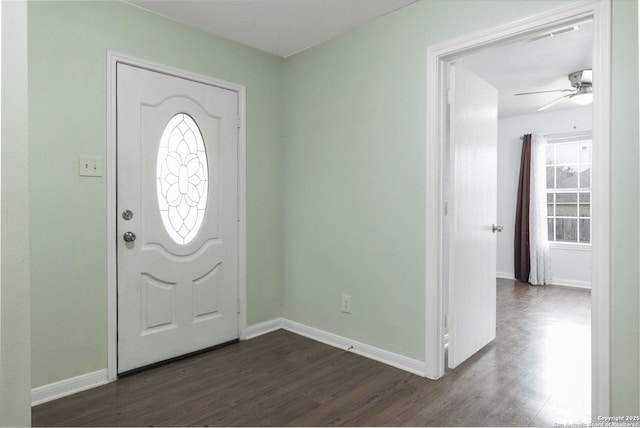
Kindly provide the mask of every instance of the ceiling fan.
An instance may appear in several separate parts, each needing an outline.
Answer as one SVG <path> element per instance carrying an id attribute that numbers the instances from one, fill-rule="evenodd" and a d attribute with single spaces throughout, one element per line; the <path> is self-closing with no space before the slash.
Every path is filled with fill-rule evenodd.
<path id="1" fill-rule="evenodd" d="M 513 94 L 517 96 L 542 93 L 561 92 L 571 92 L 548 103 L 537 109 L 537 111 L 543 111 L 558 103 L 566 98 L 579 105 L 586 105 L 591 103 L 593 98 L 592 89 L 592 69 L 587 69 L 583 70 L 577 71 L 567 75 L 573 89 L 563 89 L 538 91 Z"/>

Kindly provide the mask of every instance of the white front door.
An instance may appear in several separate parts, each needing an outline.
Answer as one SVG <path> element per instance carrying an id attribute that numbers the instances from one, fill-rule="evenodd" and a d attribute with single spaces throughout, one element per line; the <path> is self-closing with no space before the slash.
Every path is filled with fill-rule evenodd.
<path id="1" fill-rule="evenodd" d="M 496 234 L 492 227 L 497 217 L 497 116 L 498 94 L 496 89 L 459 64 L 451 65 L 450 87 L 453 92 L 450 109 L 450 157 L 449 244 L 449 333 L 448 364 L 450 368 L 456 367 L 495 338 L 496 334 Z"/>
<path id="2" fill-rule="evenodd" d="M 230 90 L 124 64 L 117 64 L 117 194 L 118 328 L 118 373 L 124 372 L 227 342 L 238 338 L 238 93 Z"/>

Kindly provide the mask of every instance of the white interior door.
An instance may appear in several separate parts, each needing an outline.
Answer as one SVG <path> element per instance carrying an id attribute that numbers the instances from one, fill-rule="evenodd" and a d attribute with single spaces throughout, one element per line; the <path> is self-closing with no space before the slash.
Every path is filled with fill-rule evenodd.
<path id="1" fill-rule="evenodd" d="M 460 65 L 451 65 L 450 86 L 452 93 L 450 109 L 450 151 L 449 228 L 449 300 L 448 320 L 449 333 L 448 366 L 453 369 L 494 339 L 496 334 L 496 233 L 492 230 L 497 216 L 497 117 L 498 95 L 496 89 Z"/>
<path id="2" fill-rule="evenodd" d="M 117 64 L 117 210 L 118 296 L 118 369 L 120 373 L 230 341 L 238 338 L 238 150 L 238 93 L 218 87 L 123 64 Z"/>

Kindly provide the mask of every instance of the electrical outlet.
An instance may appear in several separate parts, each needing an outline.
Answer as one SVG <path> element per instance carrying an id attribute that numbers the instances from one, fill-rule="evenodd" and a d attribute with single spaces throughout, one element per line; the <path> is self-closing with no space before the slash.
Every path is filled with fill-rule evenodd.
<path id="1" fill-rule="evenodd" d="M 342 312 L 344 313 L 351 314 L 352 309 L 351 302 L 351 296 L 343 293 L 342 298 Z"/>
<path id="2" fill-rule="evenodd" d="M 87 176 L 100 177 L 103 175 L 102 170 L 102 158 L 98 156 L 80 155 L 78 162 L 78 172 L 80 176 Z"/>

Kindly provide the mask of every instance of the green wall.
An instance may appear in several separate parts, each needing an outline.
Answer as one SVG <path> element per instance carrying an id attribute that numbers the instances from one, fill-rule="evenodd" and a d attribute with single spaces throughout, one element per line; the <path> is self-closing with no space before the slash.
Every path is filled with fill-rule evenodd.
<path id="1" fill-rule="evenodd" d="M 424 323 L 425 235 L 426 48 L 431 45 L 558 6 L 559 2 L 527 1 L 430 1 L 417 3 L 362 26 L 340 37 L 294 56 L 287 61 L 286 114 L 287 121 L 285 195 L 285 317 L 419 360 L 424 361 L 425 343 Z M 340 301 L 343 292 L 352 295 L 352 315 L 341 314 Z"/>
<path id="2" fill-rule="evenodd" d="M 29 2 L 29 153 L 32 307 L 32 383 L 34 387 L 105 368 L 107 351 L 106 178 L 84 178 L 77 175 L 78 155 L 85 154 L 106 156 L 106 91 L 107 49 L 245 85 L 247 89 L 247 115 L 248 309 L 248 324 L 271 319 L 281 314 L 282 254 L 281 248 L 282 166 L 282 128 L 283 60 L 213 36 L 120 2 Z"/>
<path id="3" fill-rule="evenodd" d="M 29 243 L 29 198 L 28 153 L 27 8 L 24 2 L 2 2 L 2 67 L 1 180 L 1 251 L 0 334 L 0 426 L 30 426 L 30 366 Z"/>
<path id="4" fill-rule="evenodd" d="M 638 261 L 640 257 L 638 235 L 640 215 L 639 208 L 639 164 L 638 93 L 638 2 L 633 0 L 613 0 L 612 63 L 612 141 L 611 178 L 612 182 L 611 231 L 611 323 L 612 415 L 639 415 L 639 391 L 639 312 L 639 289 L 640 277 Z"/>
<path id="5" fill-rule="evenodd" d="M 424 360 L 424 283 L 425 151 L 426 47 L 473 32 L 543 12 L 567 2 L 555 1 L 465 1 L 431 0 L 417 3 L 287 59 L 285 111 L 286 128 L 285 195 L 285 269 L 284 316 L 290 319 L 417 359 Z M 612 230 L 612 408 L 616 414 L 638 414 L 638 274 L 638 70 L 637 2 L 629 0 L 613 1 L 613 41 Z M 352 295 L 353 314 L 347 316 L 339 311 L 342 292 Z"/>
<path id="6" fill-rule="evenodd" d="M 29 272 L 31 276 L 32 387 L 43 385 L 106 367 L 106 179 L 77 177 L 77 157 L 81 154 L 106 155 L 106 49 L 113 50 L 247 85 L 248 286 L 249 324 L 281 316 L 419 360 L 424 359 L 424 264 L 426 47 L 472 32 L 542 12 L 566 3 L 562 1 L 476 1 L 424 0 L 290 58 L 282 60 L 187 27 L 119 2 L 29 2 L 29 147 L 28 189 L 25 170 L 11 165 L 18 188 L 29 195 L 28 217 L 14 220 L 28 243 L 16 252 L 19 261 L 31 263 L 30 271 L 15 274 L 26 287 L 12 291 L 17 303 L 28 309 Z M 638 305 L 639 261 L 638 231 L 638 84 L 637 1 L 613 0 L 612 234 L 612 338 L 612 407 L 615 414 L 638 414 Z M 341 294 L 352 295 L 353 315 L 340 313 Z M 29 339 L 24 326 L 16 323 L 21 313 L 8 326 Z M 28 356 L 28 346 L 23 345 L 12 354 Z M 3 298 L 5 293 L 6 260 L 3 253 Z M 3 200 L 6 176 L 3 139 Z M 7 219 L 2 204 L 3 243 Z M 26 146 L 17 153 L 26 157 Z"/>

